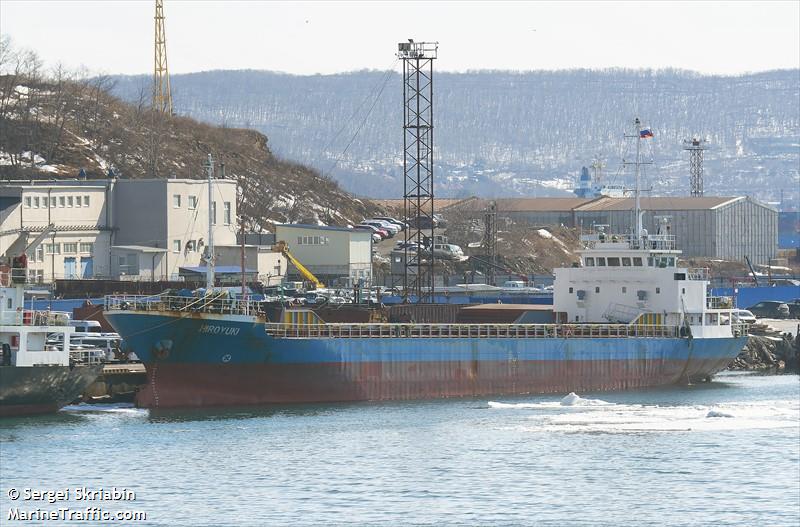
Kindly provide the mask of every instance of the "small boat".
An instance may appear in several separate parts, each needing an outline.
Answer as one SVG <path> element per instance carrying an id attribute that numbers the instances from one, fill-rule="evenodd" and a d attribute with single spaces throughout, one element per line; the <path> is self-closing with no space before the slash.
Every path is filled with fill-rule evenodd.
<path id="1" fill-rule="evenodd" d="M 91 355 L 77 356 L 70 351 L 68 344 L 74 329 L 62 314 L 46 311 L 24 310 L 24 291 L 27 275 L 27 258 L 23 256 L 0 259 L 0 417 L 48 413 L 52 413 L 76 400 L 101 373 L 104 364 Z M 61 335 L 61 346 L 46 343 L 49 335 Z"/>

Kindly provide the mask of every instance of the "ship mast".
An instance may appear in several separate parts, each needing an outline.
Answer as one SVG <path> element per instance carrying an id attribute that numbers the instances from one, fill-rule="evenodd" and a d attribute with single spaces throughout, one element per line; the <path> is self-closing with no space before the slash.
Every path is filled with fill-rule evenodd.
<path id="1" fill-rule="evenodd" d="M 206 265 L 206 289 L 207 293 L 213 289 L 215 281 L 214 261 L 213 220 L 213 180 L 214 162 L 210 152 L 205 166 L 207 174 L 208 190 L 208 241 L 206 245 L 204 258 Z"/>
<path id="2" fill-rule="evenodd" d="M 652 162 L 642 162 L 640 158 L 641 154 L 642 127 L 640 119 L 637 117 L 634 121 L 634 134 L 624 136 L 627 138 L 634 138 L 636 141 L 636 158 L 634 162 L 628 162 L 623 159 L 623 165 L 634 165 L 634 177 L 635 181 L 634 190 L 634 216 L 632 225 L 632 229 L 634 233 L 637 246 L 641 243 L 643 229 L 642 224 L 642 215 L 640 199 L 640 166 L 646 164 L 652 164 Z M 651 133 L 648 137 L 652 137 Z"/>
<path id="3" fill-rule="evenodd" d="M 641 221 L 640 202 L 640 156 L 641 134 L 641 123 L 638 117 L 634 120 L 636 143 L 635 181 L 635 232 L 637 243 L 641 240 L 642 225 Z"/>

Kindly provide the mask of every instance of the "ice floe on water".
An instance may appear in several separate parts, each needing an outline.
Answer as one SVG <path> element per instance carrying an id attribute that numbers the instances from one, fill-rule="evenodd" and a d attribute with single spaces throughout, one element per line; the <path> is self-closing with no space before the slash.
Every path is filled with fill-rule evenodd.
<path id="1" fill-rule="evenodd" d="M 596 399 L 586 399 L 571 393 L 559 400 L 524 403 L 507 403 L 491 401 L 487 405 L 492 409 L 514 409 L 527 411 L 514 414 L 516 419 L 524 419 L 511 425 L 515 428 L 531 431 L 582 433 L 620 433 L 704 431 L 800 427 L 800 400 L 783 400 L 748 402 L 723 402 L 713 405 L 679 405 L 669 406 L 638 404 L 612 403 Z"/>

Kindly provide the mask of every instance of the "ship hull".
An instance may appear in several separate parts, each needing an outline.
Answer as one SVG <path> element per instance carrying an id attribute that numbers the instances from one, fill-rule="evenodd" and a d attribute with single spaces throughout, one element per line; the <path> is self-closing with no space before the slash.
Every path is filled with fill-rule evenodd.
<path id="1" fill-rule="evenodd" d="M 106 316 L 146 365 L 149 383 L 137 394 L 137 404 L 144 407 L 172 407 L 378 400 L 398 400 L 514 394 L 579 392 L 629 389 L 689 382 L 704 379 L 725 368 L 744 346 L 746 338 L 687 339 L 683 338 L 322 338 L 279 339 L 268 336 L 256 319 L 215 319 L 205 314 L 191 314 L 187 319 L 168 315 L 111 312 Z"/>
<path id="2" fill-rule="evenodd" d="M 94 366 L 42 366 L 24 367 L 4 366 L 0 367 L 0 417 L 53 413 L 77 399 L 84 391 L 101 373 L 102 365 Z"/>

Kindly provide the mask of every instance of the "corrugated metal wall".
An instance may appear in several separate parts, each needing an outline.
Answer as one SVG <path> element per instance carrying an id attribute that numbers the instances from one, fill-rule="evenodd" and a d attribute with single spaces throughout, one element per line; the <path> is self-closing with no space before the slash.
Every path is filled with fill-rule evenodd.
<path id="1" fill-rule="evenodd" d="M 745 255 L 749 257 L 753 263 L 768 264 L 770 258 L 774 258 L 777 252 L 778 232 L 778 214 L 776 210 L 748 198 L 728 205 L 723 206 L 715 210 L 716 216 L 715 234 L 717 250 L 714 257 L 729 260 L 744 260 Z"/>

